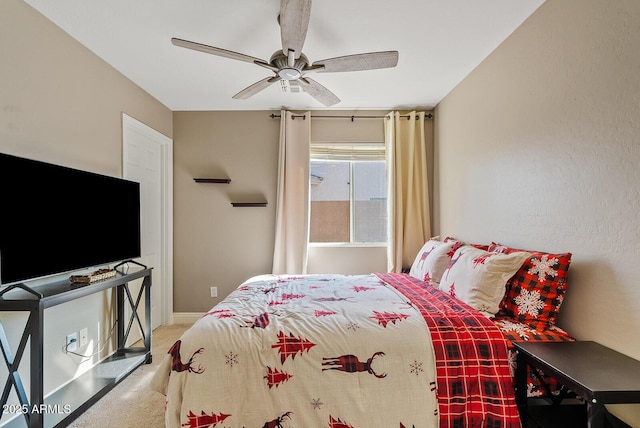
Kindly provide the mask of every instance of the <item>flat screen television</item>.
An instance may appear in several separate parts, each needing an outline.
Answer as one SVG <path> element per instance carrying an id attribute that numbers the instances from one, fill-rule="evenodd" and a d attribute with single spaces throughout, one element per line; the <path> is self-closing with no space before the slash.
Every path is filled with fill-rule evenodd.
<path id="1" fill-rule="evenodd" d="M 108 264 L 137 258 L 141 256 L 140 224 L 140 183 L 0 153 L 0 284 L 4 285 Z"/>

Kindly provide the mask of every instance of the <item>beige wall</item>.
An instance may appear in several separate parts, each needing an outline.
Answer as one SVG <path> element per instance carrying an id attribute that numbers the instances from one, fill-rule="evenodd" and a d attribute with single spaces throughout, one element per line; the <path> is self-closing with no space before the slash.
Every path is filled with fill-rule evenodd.
<path id="1" fill-rule="evenodd" d="M 5 0 L 1 2 L 0 53 L 2 64 L 0 78 L 0 143 L 4 152 L 26 156 L 115 176 L 121 176 L 121 113 L 124 112 L 170 137 L 172 132 L 171 112 L 164 106 L 23 2 L 18 0 Z"/>
<path id="2" fill-rule="evenodd" d="M 279 119 L 272 119 L 267 111 L 247 112 L 174 112 L 174 312 L 205 312 L 250 276 L 271 272 L 275 226 L 275 203 L 279 129 Z M 194 177 L 231 178 L 230 184 L 202 184 L 193 182 Z M 267 207 L 254 207 L 233 208 L 230 203 L 234 201 L 257 201 L 268 201 Z M 218 287 L 218 298 L 210 298 L 211 286 Z"/>
<path id="3" fill-rule="evenodd" d="M 36 159 L 113 176 L 120 177 L 122 172 L 122 140 L 121 113 L 125 113 L 172 137 L 172 114 L 168 109 L 70 37 L 21 0 L 1 0 L 0 5 L 0 152 Z M 96 349 L 98 336 L 105 338 L 111 326 L 106 315 L 111 311 L 111 295 L 107 293 L 84 298 L 79 301 L 59 306 L 45 311 L 45 392 L 49 392 L 90 366 L 95 359 L 80 365 L 80 358 L 66 355 L 62 352 L 65 334 L 84 328 L 89 328 L 89 340 Z M 1 319 L 13 344 L 18 340 L 23 316 L 5 316 Z M 28 364 L 20 370 L 24 381 L 28 386 Z M 6 379 L 6 373 L 0 370 L 0 378 Z"/>
<path id="4" fill-rule="evenodd" d="M 275 208 L 280 120 L 271 118 L 272 111 L 202 112 L 174 112 L 174 313 L 199 313 L 207 311 L 245 280 L 252 276 L 271 272 L 275 230 Z M 309 272 L 364 273 L 387 270 L 385 248 L 335 248 L 309 250 Z M 312 118 L 312 141 L 384 141 L 382 119 L 344 119 Z M 267 208 L 232 208 L 230 201 L 267 200 Z M 328 115 L 383 115 L 387 112 L 366 111 L 354 112 L 350 111 L 328 112 L 313 112 L 313 116 Z M 231 178 L 230 184 L 199 184 L 192 181 L 196 177 Z M 218 287 L 218 298 L 209 297 L 211 286 Z"/>
<path id="5" fill-rule="evenodd" d="M 568 291 L 558 323 L 578 339 L 597 341 L 640 360 L 640 263 L 640 78 L 640 1 L 548 0 L 532 16 L 440 103 L 436 111 L 436 149 L 439 209 L 436 214 L 439 232 L 475 242 L 496 241 L 517 247 L 553 251 L 573 252 Z M 634 426 L 640 426 L 640 409 L 636 406 L 631 410 Z"/>

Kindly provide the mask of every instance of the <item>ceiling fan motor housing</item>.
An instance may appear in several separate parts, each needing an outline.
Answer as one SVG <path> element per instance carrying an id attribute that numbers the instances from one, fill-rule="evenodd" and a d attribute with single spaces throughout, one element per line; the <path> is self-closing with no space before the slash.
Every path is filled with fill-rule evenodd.
<path id="1" fill-rule="evenodd" d="M 278 51 L 273 54 L 269 63 L 278 69 L 277 75 L 284 80 L 297 80 L 302 76 L 303 70 L 309 63 L 307 57 L 302 53 L 294 62 L 293 66 L 289 66 L 287 56 L 282 51 Z"/>

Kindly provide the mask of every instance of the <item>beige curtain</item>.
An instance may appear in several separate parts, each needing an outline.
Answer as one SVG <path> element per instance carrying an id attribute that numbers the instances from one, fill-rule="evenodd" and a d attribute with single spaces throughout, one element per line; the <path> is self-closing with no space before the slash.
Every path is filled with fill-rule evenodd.
<path id="1" fill-rule="evenodd" d="M 273 265 L 273 274 L 306 274 L 307 262 L 307 248 L 309 229 L 309 167 L 310 127 L 311 118 L 309 112 L 296 114 L 286 111 L 281 111 L 281 118 L 276 215 L 276 230 Z"/>
<path id="2" fill-rule="evenodd" d="M 425 113 L 413 111 L 409 113 L 391 112 L 385 117 L 385 137 L 388 179 L 388 232 L 388 272 L 400 272 L 403 267 L 410 267 L 417 253 L 424 243 L 431 235 L 429 198 L 428 189 L 427 160 L 424 119 Z"/>

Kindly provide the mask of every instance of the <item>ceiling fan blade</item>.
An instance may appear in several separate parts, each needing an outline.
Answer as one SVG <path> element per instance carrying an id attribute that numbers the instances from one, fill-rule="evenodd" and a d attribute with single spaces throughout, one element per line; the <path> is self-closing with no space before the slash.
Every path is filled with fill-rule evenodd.
<path id="1" fill-rule="evenodd" d="M 232 97 L 234 99 L 246 99 L 265 89 L 275 82 L 281 79 L 277 76 L 272 77 L 268 77 L 261 80 L 253 84 L 239 92 Z"/>
<path id="2" fill-rule="evenodd" d="M 239 53 L 211 46 L 176 38 L 172 38 L 171 40 L 174 45 L 219 56 L 252 63 L 266 63 L 264 60 Z"/>
<path id="3" fill-rule="evenodd" d="M 326 88 L 317 82 L 309 78 L 303 77 L 298 79 L 300 86 L 302 86 L 303 90 L 310 95 L 323 104 L 328 107 L 338 103 L 340 100 L 338 97 Z"/>
<path id="4" fill-rule="evenodd" d="M 289 57 L 291 50 L 295 52 L 293 59 L 297 59 L 302 52 L 302 48 L 305 40 L 309 22 L 311 7 L 311 0 L 281 0 L 279 19 L 281 30 L 282 50 L 285 55 Z"/>
<path id="5" fill-rule="evenodd" d="M 338 72 L 353 71 L 370 70 L 395 67 L 397 65 L 399 55 L 397 51 L 382 51 L 380 52 L 374 52 L 350 55 L 326 59 L 314 62 L 310 68 L 313 69 L 319 66 L 324 66 L 324 68 L 319 68 L 317 72 Z"/>

